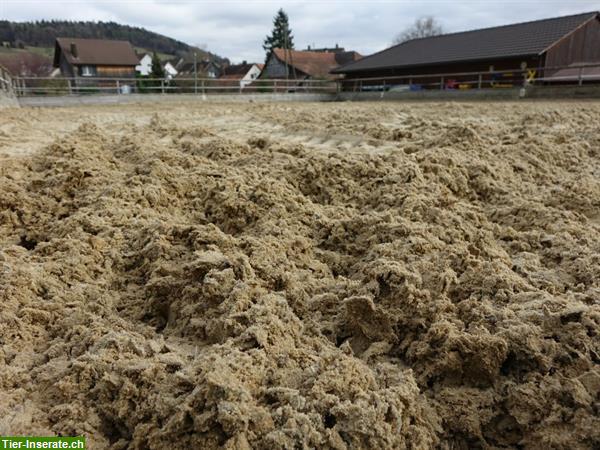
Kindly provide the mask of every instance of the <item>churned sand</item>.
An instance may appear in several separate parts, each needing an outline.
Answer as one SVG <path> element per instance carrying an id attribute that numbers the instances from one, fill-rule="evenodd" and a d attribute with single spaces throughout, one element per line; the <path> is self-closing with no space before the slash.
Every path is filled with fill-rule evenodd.
<path id="1" fill-rule="evenodd" d="M 5 109 L 0 114 L 0 435 L 86 435 L 91 448 L 281 448 L 469 449 L 474 448 L 598 449 L 600 440 L 600 103 L 546 103 L 310 104 L 187 104 L 58 109 Z"/>

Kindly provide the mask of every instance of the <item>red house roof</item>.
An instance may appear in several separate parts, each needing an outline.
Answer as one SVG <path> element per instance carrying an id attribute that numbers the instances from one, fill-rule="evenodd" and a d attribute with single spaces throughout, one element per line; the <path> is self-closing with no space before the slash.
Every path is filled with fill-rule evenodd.
<path id="1" fill-rule="evenodd" d="M 346 52 L 342 53 L 287 50 L 280 48 L 275 48 L 272 53 L 282 62 L 293 67 L 304 74 L 316 78 L 333 78 L 329 72 L 349 60 L 356 61 L 363 56 L 355 52 Z"/>

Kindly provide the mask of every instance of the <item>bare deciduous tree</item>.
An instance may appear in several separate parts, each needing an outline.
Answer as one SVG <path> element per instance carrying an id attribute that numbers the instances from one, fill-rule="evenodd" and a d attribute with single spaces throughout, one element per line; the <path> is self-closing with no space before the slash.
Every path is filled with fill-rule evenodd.
<path id="1" fill-rule="evenodd" d="M 431 16 L 422 17 L 413 22 L 415 23 L 394 38 L 394 44 L 399 44 L 414 39 L 439 35 L 443 33 L 443 27 L 435 18 Z"/>

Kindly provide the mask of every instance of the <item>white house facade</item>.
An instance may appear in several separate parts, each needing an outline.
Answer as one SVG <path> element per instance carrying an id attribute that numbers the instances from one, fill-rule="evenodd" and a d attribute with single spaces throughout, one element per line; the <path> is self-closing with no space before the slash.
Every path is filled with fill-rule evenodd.
<path id="1" fill-rule="evenodd" d="M 152 61 L 152 57 L 150 54 L 146 53 L 140 60 L 140 64 L 135 67 L 136 72 L 144 76 L 148 76 L 151 72 Z"/>
<path id="2" fill-rule="evenodd" d="M 166 62 L 163 67 L 164 69 L 166 78 L 170 80 L 178 74 L 178 72 L 173 65 L 169 62 Z"/>
<path id="3" fill-rule="evenodd" d="M 225 67 L 223 75 L 219 78 L 227 80 L 238 82 L 241 90 L 253 82 L 260 76 L 263 66 L 258 64 L 248 63 L 245 61 L 242 63 Z"/>
<path id="4" fill-rule="evenodd" d="M 250 84 L 256 79 L 258 78 L 260 74 L 262 69 L 256 64 L 253 64 L 249 71 L 248 71 L 240 81 L 240 86 L 243 88 Z"/>
<path id="5" fill-rule="evenodd" d="M 135 68 L 138 73 L 143 76 L 147 76 L 151 75 L 152 71 L 152 54 L 147 53 L 140 59 L 140 63 Z M 178 72 L 170 61 L 163 64 L 163 68 L 165 73 L 165 78 L 170 80 L 178 74 Z"/>

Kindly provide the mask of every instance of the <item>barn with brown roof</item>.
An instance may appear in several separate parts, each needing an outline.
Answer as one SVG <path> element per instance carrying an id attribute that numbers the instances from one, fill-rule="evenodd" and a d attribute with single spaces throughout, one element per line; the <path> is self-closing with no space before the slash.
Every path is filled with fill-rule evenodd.
<path id="1" fill-rule="evenodd" d="M 59 67 L 63 76 L 83 80 L 94 77 L 105 78 L 135 78 L 135 67 L 139 64 L 139 60 L 131 44 L 127 41 L 69 38 L 57 38 L 55 43 L 54 62 L 54 67 Z"/>
<path id="2" fill-rule="evenodd" d="M 262 72 L 261 78 L 280 79 L 333 79 L 338 77 L 336 75 L 332 75 L 331 71 L 343 64 L 360 59 L 361 55 L 353 51 L 313 51 L 307 51 L 287 50 L 280 48 L 275 48 L 269 56 Z"/>
<path id="3" fill-rule="evenodd" d="M 333 70 L 334 74 L 344 74 L 346 79 L 403 76 L 420 76 L 428 74 L 455 74 L 469 72 L 515 71 L 526 68 L 550 80 L 566 80 L 583 76 L 585 80 L 600 80 L 600 68 L 593 68 L 568 70 L 569 66 L 600 63 L 600 16 L 598 11 L 574 15 L 547 19 L 410 40 Z M 549 69 L 558 66 L 565 68 L 559 70 Z"/>

